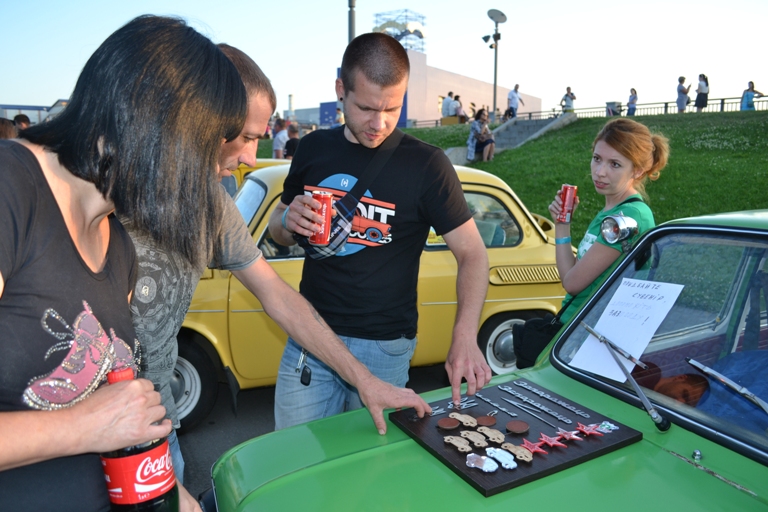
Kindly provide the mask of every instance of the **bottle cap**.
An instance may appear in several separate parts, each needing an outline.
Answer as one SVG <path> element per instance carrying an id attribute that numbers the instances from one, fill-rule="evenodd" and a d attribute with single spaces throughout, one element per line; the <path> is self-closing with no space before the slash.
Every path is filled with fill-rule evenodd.
<path id="1" fill-rule="evenodd" d="M 134 379 L 134 374 L 132 368 L 128 367 L 124 367 L 122 368 L 110 371 L 107 375 L 107 379 L 109 384 L 113 384 L 117 382 Z"/>

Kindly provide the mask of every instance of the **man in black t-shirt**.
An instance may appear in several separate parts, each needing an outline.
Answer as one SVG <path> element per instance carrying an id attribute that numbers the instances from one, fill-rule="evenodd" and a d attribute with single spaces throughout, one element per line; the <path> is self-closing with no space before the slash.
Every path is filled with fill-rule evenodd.
<path id="1" fill-rule="evenodd" d="M 458 305 L 452 345 L 445 362 L 455 401 L 459 401 L 462 378 L 467 380 L 469 395 L 486 384 L 492 375 L 476 343 L 479 318 L 487 289 L 488 265 L 487 253 L 468 209 L 457 174 L 441 150 L 406 135 L 360 201 L 347 244 L 334 256 L 320 261 L 306 257 L 300 290 L 352 352 L 376 376 L 401 388 L 407 382 L 409 363 L 414 350 L 417 325 L 416 290 L 420 257 L 431 225 L 442 236 L 458 261 Z M 332 191 L 337 199 L 350 191 L 380 146 L 393 133 L 399 118 L 408 81 L 409 65 L 407 54 L 399 43 L 385 34 L 369 33 L 352 40 L 344 55 L 340 77 L 336 82 L 336 93 L 343 103 L 346 124 L 338 128 L 314 132 L 301 139 L 302 151 L 294 158 L 281 201 L 270 218 L 269 231 L 277 243 L 288 246 L 297 243 L 293 236 L 311 236 L 321 218 L 306 207 L 320 207 L 311 197 L 312 190 Z M 283 428 L 362 406 L 357 390 L 341 382 L 328 368 L 310 354 L 303 358 L 297 345 L 289 338 L 278 375 L 275 403 L 276 428 Z M 308 385 L 299 382 L 303 364 L 308 365 L 313 374 Z"/>
<path id="2" fill-rule="evenodd" d="M 284 155 L 285 159 L 292 160 L 295 155 L 297 149 L 300 141 L 299 136 L 299 130 L 298 125 L 292 124 L 287 128 L 288 135 L 288 139 L 285 144 Z"/>

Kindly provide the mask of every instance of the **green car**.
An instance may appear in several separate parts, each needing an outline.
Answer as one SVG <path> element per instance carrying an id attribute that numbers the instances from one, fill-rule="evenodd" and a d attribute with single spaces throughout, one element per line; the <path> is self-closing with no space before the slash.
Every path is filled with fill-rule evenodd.
<path id="1" fill-rule="evenodd" d="M 532 368 L 496 377 L 459 412 L 449 408 L 449 388 L 422 394 L 438 414 L 418 419 L 411 410 L 390 412 L 387 435 L 379 437 L 366 410 L 359 410 L 258 437 L 226 452 L 211 469 L 218 511 L 308 510 L 529 511 L 633 511 L 768 510 L 768 239 L 768 210 L 683 219 L 663 224 L 645 234 L 569 324 L 564 327 Z M 586 330 L 585 324 L 641 361 L 635 366 L 614 350 L 613 362 L 594 364 L 611 351 Z M 472 425 L 466 416 L 484 423 L 491 417 L 502 437 Z M 621 365 L 633 374 L 637 389 L 624 376 L 603 377 Z M 443 419 L 453 417 L 465 425 L 452 431 Z M 521 452 L 511 461 L 508 453 Z"/>

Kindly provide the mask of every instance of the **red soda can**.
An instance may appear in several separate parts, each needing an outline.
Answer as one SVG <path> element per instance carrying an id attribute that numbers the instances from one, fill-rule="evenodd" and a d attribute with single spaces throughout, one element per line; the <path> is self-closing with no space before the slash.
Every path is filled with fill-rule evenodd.
<path id="1" fill-rule="evenodd" d="M 564 184 L 561 189 L 560 194 L 562 205 L 561 213 L 557 216 L 557 221 L 561 223 L 571 223 L 571 216 L 573 212 L 575 199 L 577 195 L 577 186 L 567 185 Z"/>
<path id="2" fill-rule="evenodd" d="M 310 245 L 324 246 L 329 244 L 331 227 L 333 194 L 329 192 L 319 191 L 313 191 L 312 198 L 321 203 L 320 208 L 314 211 L 323 217 L 323 221 L 320 225 L 320 230 L 312 234 L 309 238 Z"/>

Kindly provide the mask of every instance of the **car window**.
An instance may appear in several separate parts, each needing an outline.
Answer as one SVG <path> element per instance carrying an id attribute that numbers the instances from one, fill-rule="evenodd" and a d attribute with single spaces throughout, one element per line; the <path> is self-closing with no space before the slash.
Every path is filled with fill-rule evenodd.
<path id="1" fill-rule="evenodd" d="M 259 247 L 265 257 L 269 260 L 274 260 L 296 258 L 304 258 L 305 253 L 304 249 L 297 244 L 287 247 L 280 244 L 273 240 L 268 230 L 266 230 L 259 245 Z"/>
<path id="2" fill-rule="evenodd" d="M 766 298 L 768 294 L 768 241 L 717 233 L 703 234 L 671 233 L 642 242 L 621 272 L 607 285 L 592 306 L 580 313 L 576 319 L 594 327 L 604 313 L 613 295 L 624 279 L 684 285 L 682 291 L 639 359 L 650 367 L 647 371 L 635 366 L 632 373 L 651 399 L 668 409 L 766 452 L 768 448 L 768 413 L 756 404 L 689 363 L 691 359 L 724 375 L 768 403 L 768 321 L 766 317 Z M 584 328 L 579 324 L 555 346 L 555 359 L 569 364 L 588 336 Z M 629 382 L 622 384 L 573 368 L 601 382 L 632 392 Z M 622 339 L 611 340 L 621 347 Z"/>
<path id="3" fill-rule="evenodd" d="M 254 177 L 250 179 L 246 179 L 235 195 L 234 200 L 242 216 L 245 221 L 246 225 L 250 225 L 254 217 L 265 198 L 267 190 L 266 185 L 260 180 Z"/>
<path id="4" fill-rule="evenodd" d="M 502 203 L 496 198 L 490 195 L 473 192 L 465 192 L 464 195 L 484 243 L 487 248 L 516 246 L 521 242 L 521 231 L 517 222 Z M 446 248 L 444 239 L 436 234 L 434 228 L 430 228 L 427 244 L 427 248 Z"/>

